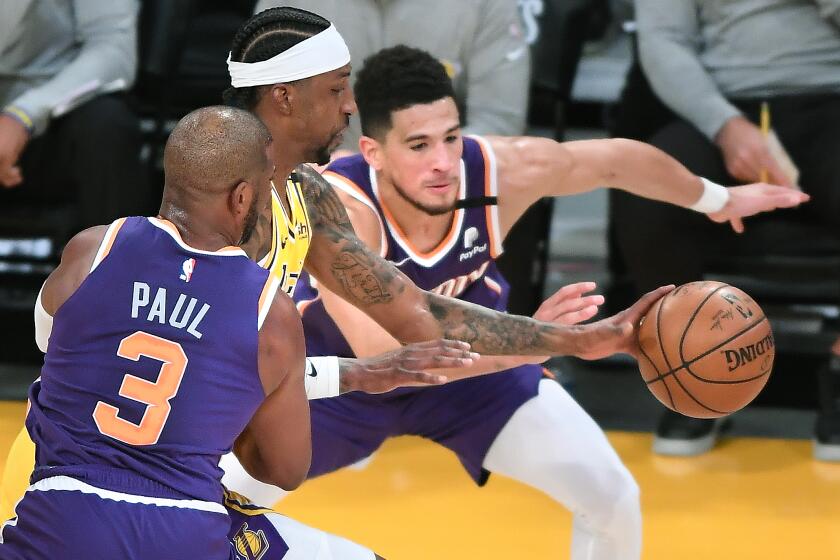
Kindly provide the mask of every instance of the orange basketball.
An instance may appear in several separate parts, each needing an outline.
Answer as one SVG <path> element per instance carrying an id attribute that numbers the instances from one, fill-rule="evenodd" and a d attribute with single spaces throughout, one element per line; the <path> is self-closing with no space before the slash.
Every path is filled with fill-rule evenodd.
<path id="1" fill-rule="evenodd" d="M 721 282 L 703 281 L 682 285 L 656 302 L 643 319 L 637 335 L 641 350 L 639 365 L 642 376 L 651 392 L 667 407 L 684 415 L 699 418 L 715 418 L 737 411 L 753 400 L 766 384 L 773 365 L 775 352 L 774 341 L 769 321 L 754 300 L 741 290 Z"/>

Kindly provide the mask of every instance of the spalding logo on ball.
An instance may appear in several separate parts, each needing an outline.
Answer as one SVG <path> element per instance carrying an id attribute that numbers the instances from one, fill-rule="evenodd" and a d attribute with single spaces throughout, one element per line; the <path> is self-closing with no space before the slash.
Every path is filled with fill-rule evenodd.
<path id="1" fill-rule="evenodd" d="M 741 290 L 720 282 L 705 281 L 685 284 L 677 288 L 656 302 L 643 319 L 638 332 L 638 339 L 641 350 L 639 365 L 642 376 L 651 392 L 667 407 L 684 415 L 699 418 L 715 418 L 735 412 L 753 400 L 765 385 L 772 369 L 775 353 L 774 339 L 768 319 L 754 300 Z"/>

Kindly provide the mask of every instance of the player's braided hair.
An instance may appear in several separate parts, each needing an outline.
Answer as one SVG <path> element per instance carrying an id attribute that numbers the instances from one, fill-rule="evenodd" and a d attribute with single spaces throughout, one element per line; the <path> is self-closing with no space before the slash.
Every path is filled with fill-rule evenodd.
<path id="1" fill-rule="evenodd" d="M 391 113 L 414 105 L 430 103 L 448 97 L 454 98 L 454 92 L 451 80 L 443 64 L 425 51 L 403 45 L 384 49 L 366 59 L 361 70 L 357 74 L 354 91 L 359 112 L 363 134 L 367 136 L 380 138 L 391 129 Z"/>
<path id="2" fill-rule="evenodd" d="M 257 62 L 266 60 L 319 33 L 329 27 L 330 22 L 321 16 L 301 9 L 290 7 L 278 7 L 265 10 L 252 16 L 237 31 L 231 44 L 231 60 L 238 62 Z M 264 86 L 254 86 L 241 88 L 230 87 L 223 92 L 224 102 L 229 105 L 251 111 L 258 101 Z"/>

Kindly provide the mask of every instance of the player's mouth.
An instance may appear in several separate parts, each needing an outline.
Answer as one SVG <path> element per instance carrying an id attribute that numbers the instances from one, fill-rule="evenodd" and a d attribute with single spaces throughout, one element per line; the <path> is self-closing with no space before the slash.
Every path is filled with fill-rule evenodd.
<path id="1" fill-rule="evenodd" d="M 429 185 L 425 187 L 429 192 L 436 194 L 444 194 L 448 193 L 451 189 L 455 183 L 449 182 L 441 183 Z"/>

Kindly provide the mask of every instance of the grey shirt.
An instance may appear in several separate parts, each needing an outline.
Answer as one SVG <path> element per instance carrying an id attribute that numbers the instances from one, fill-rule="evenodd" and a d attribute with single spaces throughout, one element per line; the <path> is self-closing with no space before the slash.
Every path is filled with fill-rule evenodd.
<path id="1" fill-rule="evenodd" d="M 347 43 L 351 53 L 353 67 L 360 69 L 365 58 L 386 47 L 403 44 L 426 50 L 445 64 L 452 73 L 457 102 L 465 113 L 466 131 L 475 134 L 519 135 L 524 132 L 530 71 L 529 52 L 522 29 L 516 0 L 259 0 L 256 12 L 272 7 L 285 5 L 306 9 L 332 21 Z M 354 116 L 342 147 L 358 151 L 358 139 L 361 134 L 358 118 Z"/>
<path id="2" fill-rule="evenodd" d="M 100 93 L 130 88 L 134 80 L 137 62 L 136 29 L 138 0 L 1 0 L 0 5 L 0 106 L 12 104 L 26 112 L 33 120 L 35 134 L 43 133 L 51 117 L 63 114 Z"/>
<path id="3" fill-rule="evenodd" d="M 824 92 L 840 92 L 840 0 L 636 0 L 640 61 L 656 93 L 669 107 L 712 139 L 728 119 L 741 113 L 727 99 L 756 98 Z"/>

